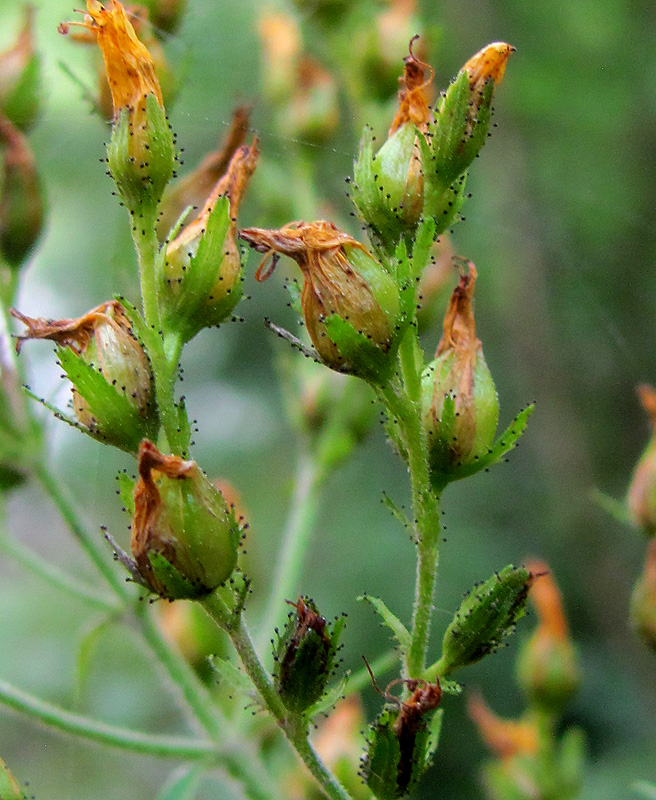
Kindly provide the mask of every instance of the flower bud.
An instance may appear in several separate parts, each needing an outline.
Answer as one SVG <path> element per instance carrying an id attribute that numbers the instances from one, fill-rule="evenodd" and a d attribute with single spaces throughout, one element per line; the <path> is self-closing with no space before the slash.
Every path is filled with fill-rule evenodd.
<path id="1" fill-rule="evenodd" d="M 419 138 L 427 129 L 431 114 L 428 103 L 433 74 L 432 68 L 417 58 L 412 51 L 413 38 L 410 43 L 410 55 L 404 59 L 405 66 L 399 93 L 399 108 L 388 134 L 388 139 L 374 157 L 371 132 L 366 131 L 355 166 L 352 196 L 355 204 L 374 236 L 388 253 L 394 252 L 397 243 L 404 235 L 413 233 L 423 213 L 424 199 L 424 178 Z"/>
<path id="2" fill-rule="evenodd" d="M 59 344 L 58 356 L 60 363 L 73 385 L 73 408 L 80 427 L 92 436 L 129 452 L 135 452 L 141 439 L 157 431 L 157 415 L 152 400 L 152 378 L 149 361 L 140 343 L 136 338 L 123 308 L 117 301 L 111 301 L 93 309 L 78 319 L 51 320 L 42 318 L 30 318 L 12 309 L 11 314 L 27 326 L 27 332 L 17 338 L 17 350 L 26 339 L 48 339 Z"/>
<path id="3" fill-rule="evenodd" d="M 435 359 L 425 369 L 422 379 L 424 422 L 428 436 L 429 455 L 433 482 L 442 486 L 453 469 L 476 459 L 487 452 L 494 439 L 499 413 L 499 404 L 495 386 L 483 355 L 481 340 L 476 337 L 473 302 L 477 272 L 469 261 L 469 272 L 461 276 L 459 284 L 453 292 L 444 322 L 443 334 L 437 349 Z"/>
<path id="4" fill-rule="evenodd" d="M 445 213 L 444 203 L 451 186 L 473 161 L 485 142 L 489 128 L 492 110 L 492 100 L 495 88 L 502 80 L 508 58 L 515 48 L 505 42 L 496 42 L 486 46 L 466 62 L 442 98 L 436 111 L 435 120 L 428 128 L 427 140 L 430 157 L 425 165 L 430 186 L 430 193 L 425 206 L 425 212 L 435 216 Z"/>
<path id="5" fill-rule="evenodd" d="M 70 24 L 80 25 L 95 36 L 102 53 L 113 104 L 113 126 L 111 139 L 107 147 L 109 168 L 124 204 L 133 213 L 146 209 L 153 213 L 172 174 L 175 157 L 173 139 L 165 114 L 161 87 L 157 77 L 153 60 L 147 48 L 138 38 L 123 6 L 116 0 L 112 0 L 111 8 L 106 8 L 97 0 L 87 0 L 87 15 L 84 23 L 63 23 L 60 28 L 61 33 L 67 33 Z"/>
<path id="6" fill-rule="evenodd" d="M 363 245 L 327 221 L 291 223 L 279 230 L 247 229 L 240 231 L 240 237 L 266 256 L 255 276 L 260 282 L 271 275 L 280 253 L 295 259 L 305 277 L 301 296 L 301 306 L 308 333 L 322 362 L 337 371 L 351 373 L 374 382 L 384 381 L 392 370 L 399 334 L 400 306 L 397 286 L 394 280 Z M 272 260 L 271 267 L 265 271 L 264 266 L 270 256 Z"/>
<path id="7" fill-rule="evenodd" d="M 217 182 L 198 217 L 180 232 L 167 246 L 161 293 L 164 323 L 169 330 L 177 330 L 187 342 L 202 328 L 220 324 L 230 315 L 241 296 L 241 260 L 236 239 L 237 231 L 236 222 L 239 205 L 256 166 L 259 153 L 256 141 L 251 147 L 242 146 L 235 153 L 224 176 Z"/>
<path id="8" fill-rule="evenodd" d="M 43 196 L 37 171 L 36 161 L 26 137 L 6 119 L 0 115 L 0 153 L 2 157 L 2 172 L 0 178 L 0 255 L 13 268 L 19 267 L 27 257 L 37 241 L 43 227 L 44 215 Z"/>
<path id="9" fill-rule="evenodd" d="M 644 383 L 637 388 L 641 402 L 651 421 L 652 431 L 650 440 L 635 468 L 627 496 L 627 503 L 630 515 L 634 522 L 649 536 L 654 536 L 656 532 L 656 389 Z"/>
<path id="10" fill-rule="evenodd" d="M 334 668 L 338 639 L 344 624 L 340 620 L 331 627 L 324 617 L 320 616 L 317 608 L 313 601 L 299 596 L 297 603 L 288 602 L 294 607 L 296 614 L 290 614 L 284 633 L 278 635 L 278 641 L 274 656 L 275 665 L 274 674 L 274 684 L 286 707 L 293 713 L 302 713 L 321 698 Z"/>
<path id="11" fill-rule="evenodd" d="M 23 131 L 28 130 L 34 123 L 40 111 L 40 62 L 34 47 L 33 31 L 35 10 L 32 5 L 25 5 L 23 12 L 24 20 L 23 27 L 14 45 L 0 54 L 0 113 L 10 120 L 13 125 Z"/>
<path id="12" fill-rule="evenodd" d="M 301 36 L 297 23 L 292 15 L 282 12 L 265 12 L 260 17 L 258 24 L 258 32 L 262 46 L 262 73 L 264 93 L 273 104 L 285 104 L 292 94 L 295 83 L 298 58 L 301 50 Z"/>
<path id="13" fill-rule="evenodd" d="M 524 615 L 529 587 L 533 584 L 536 575 L 525 568 L 509 565 L 467 593 L 444 635 L 442 646 L 442 654 L 436 666 L 439 676 L 447 677 L 455 670 L 475 663 L 496 650 L 506 636 L 514 632 L 517 621 Z"/>
<path id="14" fill-rule="evenodd" d="M 432 69 L 412 53 L 413 38 L 410 43 L 410 54 L 406 59 L 399 97 L 399 108 L 384 146 L 374 155 L 371 133 L 365 133 L 354 172 L 353 199 L 375 242 L 391 255 L 403 237 L 412 237 L 421 218 L 434 217 L 436 235 L 441 234 L 454 220 L 464 200 L 465 171 L 483 146 L 489 127 L 494 88 L 502 79 L 508 57 L 514 48 L 504 43 L 493 43 L 484 48 L 467 62 L 442 98 L 435 113 L 430 112 L 428 94 L 433 75 Z"/>
<path id="15" fill-rule="evenodd" d="M 577 689 L 580 682 L 580 675 L 577 655 L 570 638 L 567 623 L 563 612 L 561 595 L 546 564 L 539 562 L 532 562 L 528 566 L 532 573 L 541 576 L 531 587 L 529 595 L 538 615 L 538 626 L 532 636 L 521 648 L 517 662 L 518 680 L 531 703 L 554 714 L 560 713 Z"/>
<path id="16" fill-rule="evenodd" d="M 215 489 L 196 463 L 173 455 L 162 454 L 153 443 L 145 439 L 139 445 L 139 480 L 134 491 L 134 511 L 131 546 L 137 570 L 145 586 L 166 599 L 196 599 L 212 592 L 229 578 L 237 564 L 237 550 L 242 530 L 219 490 Z"/>
<path id="17" fill-rule="evenodd" d="M 410 792 L 430 765 L 437 743 L 442 716 L 432 714 L 441 702 L 442 692 L 439 682 L 433 683 L 415 679 L 393 681 L 382 693 L 388 704 L 371 727 L 369 745 L 363 761 L 362 773 L 366 783 L 378 800 L 397 800 Z M 411 694 L 406 700 L 401 700 L 390 693 L 390 687 L 398 683 L 404 683 Z"/>
<path id="18" fill-rule="evenodd" d="M 231 124 L 218 150 L 209 153 L 195 170 L 167 186 L 159 212 L 160 217 L 157 227 L 158 238 L 163 242 L 187 207 L 199 207 L 203 205 L 217 182 L 222 178 L 227 171 L 231 160 L 236 151 L 243 143 L 249 127 L 250 110 L 249 106 L 238 106 L 233 112 Z"/>
<path id="19" fill-rule="evenodd" d="M 632 594 L 630 611 L 631 623 L 635 631 L 652 650 L 656 651 L 656 537 L 648 543 L 644 572 L 636 584 Z"/>

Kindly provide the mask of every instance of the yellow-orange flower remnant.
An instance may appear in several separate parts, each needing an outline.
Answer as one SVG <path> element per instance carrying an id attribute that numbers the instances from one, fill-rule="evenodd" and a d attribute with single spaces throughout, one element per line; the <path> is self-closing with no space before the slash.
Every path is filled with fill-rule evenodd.
<path id="1" fill-rule="evenodd" d="M 153 213 L 172 174 L 175 157 L 172 135 L 164 111 L 162 93 L 152 57 L 144 44 L 139 40 L 123 6 L 116 0 L 106 7 L 96 0 L 87 0 L 87 15 L 82 23 L 61 23 L 59 31 L 67 34 L 70 25 L 79 25 L 94 35 L 102 53 L 108 82 L 111 92 L 114 112 L 112 137 L 108 147 L 108 160 L 110 172 L 115 181 L 123 202 L 132 213 Z"/>
<path id="2" fill-rule="evenodd" d="M 79 318 L 54 320 L 28 317 L 12 308 L 11 314 L 27 326 L 27 332 L 16 338 L 17 351 L 26 339 L 45 339 L 55 342 L 59 347 L 59 360 L 73 385 L 73 408 L 80 426 L 92 435 L 130 452 L 135 452 L 139 442 L 156 424 L 156 410 L 152 401 L 152 378 L 149 361 L 141 345 L 135 336 L 123 306 L 117 301 L 110 301 L 91 310 Z"/>
<path id="3" fill-rule="evenodd" d="M 531 701 L 551 710 L 560 711 L 578 687 L 580 678 L 576 653 L 570 637 L 566 618 L 563 610 L 561 594 L 546 564 L 538 560 L 525 565 L 531 572 L 539 576 L 530 589 L 529 597 L 535 608 L 538 619 L 538 627 L 519 652 L 518 671 L 519 682 Z"/>
<path id="4" fill-rule="evenodd" d="M 495 42 L 487 45 L 468 60 L 463 67 L 469 74 L 470 87 L 480 89 L 487 80 L 491 78 L 497 86 L 503 79 L 508 58 L 516 50 L 513 46 L 503 42 Z"/>
<path id="5" fill-rule="evenodd" d="M 143 98 L 151 94 L 155 96 L 159 104 L 163 107 L 162 93 L 151 55 L 143 43 L 139 40 L 122 4 L 116 0 L 111 0 L 111 8 L 106 8 L 97 0 L 87 0 L 87 14 L 84 22 L 62 23 L 59 30 L 66 34 L 69 25 L 78 25 L 86 28 L 95 36 L 102 53 L 113 102 L 115 119 L 121 109 L 126 108 L 136 111 L 143 106 Z"/>
<path id="6" fill-rule="evenodd" d="M 656 652 L 656 537 L 649 542 L 647 549 L 644 570 L 633 590 L 631 601 L 631 622 L 636 632 L 650 648 Z"/>
<path id="7" fill-rule="evenodd" d="M 413 44 L 418 37 L 414 37 L 410 42 L 409 49 L 409 54 L 404 60 L 404 73 L 399 79 L 400 87 L 398 96 L 399 100 L 399 108 L 388 133 L 390 137 L 402 126 L 408 123 L 416 126 L 423 132 L 425 131 L 431 115 L 429 106 L 431 86 L 433 79 L 433 69 L 427 64 L 418 59 L 413 52 Z"/>

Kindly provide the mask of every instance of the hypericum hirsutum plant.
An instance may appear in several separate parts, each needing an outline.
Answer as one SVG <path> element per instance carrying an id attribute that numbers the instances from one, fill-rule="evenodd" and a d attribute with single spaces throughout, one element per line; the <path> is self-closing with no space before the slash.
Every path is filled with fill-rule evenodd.
<path id="1" fill-rule="evenodd" d="M 304 52 L 301 30 L 292 14 L 263 13 L 260 28 L 266 62 L 265 97 L 276 110 L 280 135 L 327 142 L 338 124 L 340 83 L 356 120 L 378 127 L 387 113 L 389 133 L 381 145 L 366 126 L 349 183 L 354 215 L 368 235 L 365 240 L 319 216 L 309 200 L 283 227 L 239 227 L 239 205 L 257 178 L 261 143 L 247 138 L 249 109 L 238 109 L 222 150 L 208 156 L 197 170 L 171 184 L 178 154 L 164 106 L 179 88 L 163 54 L 161 34 L 175 31 L 185 4 L 153 0 L 135 9 L 87 0 L 84 20 L 62 24 L 59 31 L 99 49 L 103 59 L 94 106 L 112 122 L 105 163 L 131 228 L 140 283 L 139 300 L 118 293 L 75 319 L 30 318 L 15 307 L 19 273 L 40 233 L 43 208 L 35 163 L 24 132 L 36 117 L 38 58 L 31 45 L 30 19 L 15 48 L 1 56 L 0 138 L 3 160 L 0 206 L 0 266 L 2 310 L 0 466 L 4 492 L 30 478 L 41 484 L 96 567 L 105 592 L 57 570 L 3 532 L 2 548 L 45 579 L 114 620 L 131 621 L 181 694 L 188 714 L 203 734 L 176 738 L 113 727 L 58 708 L 0 681 L 0 702 L 63 732 L 138 753 L 178 760 L 186 766 L 161 797 L 192 798 L 201 779 L 220 766 L 255 800 L 326 796 L 332 800 L 403 798 L 424 780 L 431 796 L 440 792 L 438 747 L 445 695 L 461 694 L 460 673 L 494 652 L 514 629 L 532 596 L 541 622 L 519 656 L 519 681 L 528 701 L 522 720 L 499 720 L 476 698 L 470 711 L 495 756 L 484 772 L 489 796 L 503 800 L 576 797 L 582 759 L 580 734 L 557 730 L 559 718 L 578 681 L 578 668 L 555 583 L 542 563 L 503 567 L 468 591 L 447 627 L 438 659 L 428 662 L 442 527 L 441 500 L 447 487 L 502 462 L 523 433 L 533 407 L 528 406 L 500 430 L 499 400 L 476 328 L 474 309 L 478 271 L 470 261 L 450 256 L 448 236 L 467 198 L 466 174 L 490 132 L 493 99 L 514 48 L 503 42 L 488 44 L 466 62 L 446 90 L 435 96 L 432 72 L 417 36 L 414 2 L 322 4 L 317 20 L 341 70 Z M 244 611 L 252 585 L 241 554 L 249 528 L 230 487 L 211 480 L 191 455 L 192 426 L 177 386 L 184 347 L 200 332 L 234 320 L 249 246 L 262 257 L 254 277 L 266 281 L 282 259 L 296 263 L 298 279 L 286 284 L 305 331 L 299 339 L 278 325 L 273 307 L 266 324 L 296 351 L 287 356 L 281 378 L 306 456 L 288 530 L 274 564 L 261 642 L 252 642 Z M 385 500 L 416 549 L 417 564 L 412 617 L 400 620 L 378 596 L 362 595 L 395 637 L 395 651 L 349 675 L 339 669 L 343 614 L 328 619 L 311 598 L 312 578 L 306 575 L 299 595 L 299 567 L 312 524 L 312 499 L 327 475 L 348 457 L 372 423 L 372 403 L 383 408 L 390 447 L 407 465 L 412 500 L 408 511 Z M 22 360 L 36 338 L 49 340 L 73 393 L 69 410 L 42 403 L 100 447 L 119 448 L 136 466 L 119 474 L 120 500 L 131 517 L 130 550 L 87 530 L 46 464 L 43 432 L 30 391 L 21 391 Z M 218 643 L 210 660 L 200 647 L 177 648 L 162 634 L 172 613 L 188 630 Z M 455 281 L 432 352 L 426 357 L 419 339 L 453 270 Z M 311 165 L 299 155 L 288 178 L 318 197 Z M 378 715 L 365 722 L 357 693 L 371 682 L 380 694 Z M 369 51 L 341 58 L 355 27 L 370 30 Z M 2 800 L 23 796 L 3 764 L 0 786 Z M 401 72 L 395 110 L 380 100 Z M 244 702 L 265 713 L 242 715 Z M 294 770 L 292 750 L 303 766 Z"/>

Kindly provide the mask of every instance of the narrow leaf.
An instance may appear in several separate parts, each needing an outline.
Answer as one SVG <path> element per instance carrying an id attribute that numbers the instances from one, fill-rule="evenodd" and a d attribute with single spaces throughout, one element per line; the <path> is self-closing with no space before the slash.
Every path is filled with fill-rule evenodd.
<path id="1" fill-rule="evenodd" d="M 368 601 L 380 616 L 385 624 L 393 633 L 404 652 L 410 648 L 411 642 L 411 635 L 403 623 L 390 611 L 382 600 L 367 594 L 365 594 L 357 598 L 360 601 Z"/>
<path id="2" fill-rule="evenodd" d="M 207 769 L 203 764 L 184 767 L 175 770 L 166 782 L 160 791 L 157 796 L 157 800 L 192 800 L 195 796 L 201 780 Z"/>
<path id="3" fill-rule="evenodd" d="M 308 708 L 303 714 L 304 719 L 309 723 L 315 717 L 320 714 L 328 712 L 344 695 L 347 690 L 348 680 L 349 675 L 347 673 L 333 686 L 324 693 L 321 698 Z"/>
<path id="4" fill-rule="evenodd" d="M 253 686 L 248 676 L 239 669 L 235 664 L 216 655 L 209 656 L 209 663 L 218 676 L 231 690 L 241 694 L 252 695 L 254 691 Z"/>

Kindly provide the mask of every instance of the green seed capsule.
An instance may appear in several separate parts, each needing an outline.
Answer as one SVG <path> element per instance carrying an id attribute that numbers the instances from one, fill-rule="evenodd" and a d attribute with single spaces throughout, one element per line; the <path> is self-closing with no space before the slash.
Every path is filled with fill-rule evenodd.
<path id="1" fill-rule="evenodd" d="M 433 715 L 441 700 L 442 693 L 439 682 L 432 684 L 422 680 L 397 680 L 389 684 L 383 695 L 389 704 L 372 725 L 368 749 L 363 760 L 362 773 L 366 783 L 379 800 L 395 800 L 408 794 L 417 783 L 430 765 L 437 743 L 441 721 L 441 713 Z M 407 700 L 402 701 L 389 692 L 390 686 L 403 682 L 412 693 Z"/>
<path id="2" fill-rule="evenodd" d="M 311 706 L 322 696 L 334 666 L 338 638 L 342 625 L 337 623 L 331 628 L 323 617 L 319 615 L 316 605 L 307 598 L 299 597 L 294 606 L 296 613 L 290 616 L 284 631 L 279 637 L 275 655 L 276 667 L 274 671 L 274 680 L 276 688 L 287 708 L 294 713 L 301 713 Z"/>
<path id="3" fill-rule="evenodd" d="M 515 624 L 524 614 L 529 588 L 536 577 L 524 567 L 508 566 L 467 594 L 446 632 L 443 640 L 442 655 L 437 666 L 438 675 L 446 677 L 457 669 L 473 664 L 495 650 L 506 636 L 513 632 Z"/>

